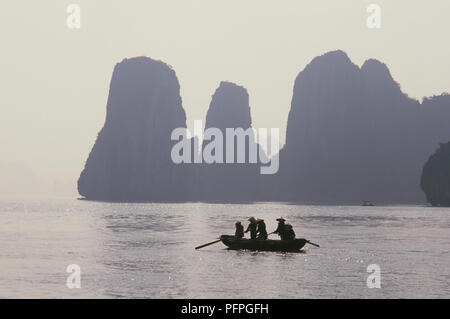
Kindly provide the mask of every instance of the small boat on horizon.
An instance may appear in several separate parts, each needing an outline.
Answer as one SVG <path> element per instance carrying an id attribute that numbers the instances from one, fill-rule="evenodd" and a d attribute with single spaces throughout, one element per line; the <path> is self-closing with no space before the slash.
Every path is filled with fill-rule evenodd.
<path id="1" fill-rule="evenodd" d="M 369 201 L 365 200 L 363 200 L 362 205 L 363 206 L 375 206 L 375 204 Z"/>

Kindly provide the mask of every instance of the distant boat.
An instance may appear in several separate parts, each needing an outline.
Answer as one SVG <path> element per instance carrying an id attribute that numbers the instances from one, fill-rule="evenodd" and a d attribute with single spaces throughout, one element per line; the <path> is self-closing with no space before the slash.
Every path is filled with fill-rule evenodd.
<path id="1" fill-rule="evenodd" d="M 371 202 L 366 200 L 364 200 L 362 204 L 362 206 L 374 206 L 376 205 Z"/>
<path id="2" fill-rule="evenodd" d="M 267 251 L 290 252 L 297 252 L 301 250 L 305 244 L 309 242 L 308 240 L 302 238 L 291 240 L 282 240 L 246 239 L 244 238 L 240 239 L 236 239 L 235 236 L 226 235 L 222 235 L 220 239 L 222 243 L 232 250 L 239 250 L 262 251 Z"/>

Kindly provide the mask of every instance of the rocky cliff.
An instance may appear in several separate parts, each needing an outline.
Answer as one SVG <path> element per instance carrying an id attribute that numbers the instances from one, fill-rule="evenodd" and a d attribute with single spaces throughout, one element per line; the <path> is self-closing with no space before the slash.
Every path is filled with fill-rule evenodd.
<path id="1" fill-rule="evenodd" d="M 207 201 L 248 201 L 255 200 L 259 192 L 259 164 L 249 163 L 249 156 L 248 151 L 251 146 L 259 147 L 256 143 L 254 134 L 250 134 L 246 139 L 245 144 L 246 154 L 245 159 L 245 163 L 237 163 L 237 146 L 238 140 L 234 137 L 234 163 L 219 164 L 219 163 L 208 164 L 204 163 L 200 170 L 199 199 Z M 241 128 L 244 130 L 251 128 L 251 118 L 249 102 L 249 96 L 245 88 L 229 82 L 221 82 L 214 94 L 207 113 L 205 125 L 205 133 L 208 128 L 217 128 L 222 132 L 223 140 L 222 150 L 223 156 L 223 160 L 226 161 L 227 153 L 226 145 L 228 141 L 226 134 L 226 128 Z M 203 141 L 203 152 L 206 146 L 212 141 Z"/>
<path id="2" fill-rule="evenodd" d="M 359 67 L 352 62 L 343 51 L 334 51 L 315 58 L 296 78 L 286 132 L 286 145 L 280 152 L 280 168 L 278 174 L 261 176 L 259 163 L 249 163 L 248 150 L 257 145 L 253 134 L 247 135 L 245 163 L 237 163 L 237 138 L 233 149 L 235 163 L 174 164 L 171 159 L 171 133 L 174 128 L 186 127 L 186 118 L 181 101 L 178 81 L 174 71 L 164 63 L 143 57 L 124 60 L 115 67 L 108 97 L 106 121 L 91 152 L 78 182 L 79 193 L 87 199 L 119 201 L 176 201 L 193 200 L 230 202 L 260 200 L 342 203 L 360 203 L 363 199 L 381 203 L 399 203 L 424 202 L 424 196 L 420 189 L 420 174 L 423 165 L 438 143 L 450 140 L 450 95 L 445 94 L 424 99 L 420 102 L 407 96 L 393 79 L 386 65 L 372 58 Z M 248 94 L 245 88 L 228 82 L 222 82 L 213 95 L 206 119 L 205 129 L 216 128 L 222 133 L 224 143 L 220 147 L 223 161 L 228 161 L 226 128 L 249 129 L 252 124 Z M 204 140 L 203 153 L 212 140 Z"/>
<path id="3" fill-rule="evenodd" d="M 170 132 L 177 127 L 186 127 L 186 118 L 180 95 L 180 87 L 175 73 L 169 66 L 162 62 L 143 57 L 122 60 L 115 68 L 112 77 L 107 105 L 107 113 L 105 123 L 99 134 L 78 181 L 79 194 L 88 199 L 115 201 L 178 201 L 186 199 L 187 173 L 183 166 L 173 164 L 170 157 L 172 145 Z"/>
<path id="4" fill-rule="evenodd" d="M 450 206 L 450 142 L 444 144 L 440 144 L 440 148 L 430 157 L 423 168 L 421 180 L 421 187 L 425 194 L 428 202 L 434 206 Z"/>
<path id="5" fill-rule="evenodd" d="M 295 82 L 293 97 L 287 125 L 286 144 L 280 155 L 280 175 L 277 182 L 279 186 L 278 199 L 313 202 L 359 202 L 364 199 L 368 199 L 379 202 L 420 202 L 424 199 L 419 187 L 421 168 L 434 145 L 441 141 L 450 139 L 450 126 L 448 122 L 450 115 L 450 96 L 446 95 L 427 99 L 422 103 L 409 97 L 401 91 L 400 87 L 393 79 L 386 65 L 374 59 L 366 61 L 361 68 L 351 62 L 347 55 L 341 51 L 333 51 L 314 59 L 298 76 Z"/>

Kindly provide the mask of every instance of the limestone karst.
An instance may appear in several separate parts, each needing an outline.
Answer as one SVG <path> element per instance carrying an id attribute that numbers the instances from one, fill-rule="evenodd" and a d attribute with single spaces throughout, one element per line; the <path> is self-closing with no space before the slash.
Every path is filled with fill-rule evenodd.
<path id="1" fill-rule="evenodd" d="M 377 203 L 421 203 L 426 199 L 420 188 L 422 167 L 438 143 L 450 140 L 450 95 L 433 96 L 419 101 L 408 96 L 393 78 L 387 66 L 378 60 L 369 59 L 359 68 L 343 51 L 334 51 L 315 58 L 300 72 L 295 81 L 290 112 L 287 120 L 286 143 L 280 154 L 280 166 L 277 175 L 260 176 L 260 164 L 247 163 L 174 164 L 171 159 L 171 149 L 175 142 L 170 138 L 173 128 L 186 128 L 186 117 L 181 101 L 179 84 L 174 71 L 162 62 L 142 57 L 124 60 L 115 67 L 111 82 L 105 123 L 87 160 L 78 182 L 79 194 L 88 199 L 119 201 L 221 201 L 225 202 L 248 201 L 289 201 L 309 203 L 360 203 L 364 198 Z M 249 129 L 252 125 L 248 91 L 244 87 L 228 82 L 221 82 L 213 96 L 206 116 L 205 129 L 218 128 L 224 136 L 223 152 L 225 157 L 226 128 Z M 251 133 L 246 139 L 246 149 L 257 144 Z M 204 140 L 203 147 L 212 141 Z"/>
<path id="2" fill-rule="evenodd" d="M 180 87 L 174 70 L 164 63 L 144 57 L 123 60 L 115 66 L 110 85 L 106 119 L 89 156 L 78 182 L 79 193 L 87 199 L 117 201 L 181 201 L 187 199 L 187 180 L 185 167 L 173 163 L 170 156 L 172 146 L 171 133 L 174 128 L 186 126 L 186 118 L 180 95 Z"/>
<path id="3" fill-rule="evenodd" d="M 426 196 L 427 201 L 434 206 L 450 206 L 450 142 L 445 143 L 441 143 L 439 149 L 432 155 L 428 159 L 423 168 L 420 185 Z"/>
<path id="4" fill-rule="evenodd" d="M 448 122 L 450 115 L 450 96 L 446 95 L 429 99 L 422 103 L 409 97 L 401 91 L 399 84 L 394 81 L 386 65 L 376 60 L 370 59 L 358 68 L 343 51 L 334 51 L 315 58 L 298 76 L 295 82 L 293 97 L 287 125 L 286 144 L 280 155 L 280 172 L 278 182 L 278 198 L 290 201 L 344 203 L 358 203 L 363 199 L 386 203 L 423 202 L 424 198 L 419 186 L 421 167 L 437 142 L 450 139 L 450 126 Z"/>

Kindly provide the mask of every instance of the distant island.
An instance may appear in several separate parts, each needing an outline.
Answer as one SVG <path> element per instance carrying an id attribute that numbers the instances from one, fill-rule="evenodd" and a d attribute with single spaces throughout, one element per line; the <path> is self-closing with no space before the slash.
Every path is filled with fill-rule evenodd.
<path id="1" fill-rule="evenodd" d="M 210 201 L 231 202 L 262 201 L 286 201 L 310 203 L 360 203 L 364 198 L 379 203 L 422 203 L 426 199 L 420 187 L 422 168 L 430 155 L 442 141 L 450 141 L 450 95 L 445 94 L 424 99 L 420 102 L 407 96 L 393 79 L 386 65 L 376 60 L 369 59 L 360 67 L 351 62 L 345 52 L 333 51 L 313 59 L 295 79 L 292 102 L 287 124 L 286 143 L 279 153 L 280 162 L 278 174 L 262 176 L 254 164 L 173 164 L 170 157 L 172 129 L 186 126 L 186 116 L 181 101 L 179 84 L 174 70 L 165 63 L 144 57 L 125 59 L 115 67 L 111 82 L 105 123 L 87 160 L 78 182 L 79 194 L 87 199 L 107 201 L 156 202 Z M 226 128 L 250 128 L 252 124 L 247 89 L 230 82 L 222 82 L 214 93 L 206 119 L 206 127 L 214 126 L 222 130 Z M 248 143 L 256 143 L 251 137 Z"/>
<path id="2" fill-rule="evenodd" d="M 439 149 L 428 159 L 423 169 L 421 181 L 421 187 L 425 194 L 428 202 L 435 206 L 445 206 L 450 207 L 450 142 L 441 144 Z"/>

